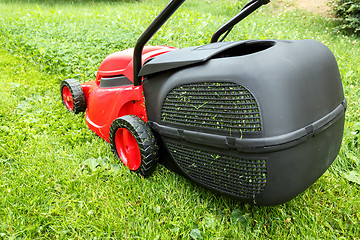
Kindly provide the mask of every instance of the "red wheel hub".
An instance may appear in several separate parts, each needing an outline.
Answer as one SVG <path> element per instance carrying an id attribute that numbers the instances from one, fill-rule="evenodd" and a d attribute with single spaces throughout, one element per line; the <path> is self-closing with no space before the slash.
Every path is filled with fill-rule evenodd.
<path id="1" fill-rule="evenodd" d="M 71 112 L 74 108 L 74 104 L 73 97 L 70 90 L 67 86 L 64 86 L 62 90 L 62 97 L 65 105 Z"/>
<path id="2" fill-rule="evenodd" d="M 118 129 L 115 135 L 115 140 L 116 150 L 124 165 L 128 167 L 131 170 L 136 170 L 140 167 L 141 163 L 141 156 L 139 148 L 135 138 L 131 133 L 130 131 L 124 128 L 119 128 L 121 129 Z"/>

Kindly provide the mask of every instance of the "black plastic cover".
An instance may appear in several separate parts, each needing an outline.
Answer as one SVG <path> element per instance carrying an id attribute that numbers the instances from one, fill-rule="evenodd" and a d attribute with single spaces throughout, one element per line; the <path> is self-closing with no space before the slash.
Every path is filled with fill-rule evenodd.
<path id="1" fill-rule="evenodd" d="M 176 50 L 163 54 L 152 59 L 145 64 L 140 71 L 139 76 L 143 76 L 152 74 L 167 70 L 179 68 L 198 63 L 204 62 L 208 60 L 214 56 L 220 53 L 238 46 L 242 44 L 245 48 L 245 45 L 254 41 L 241 41 L 237 42 L 221 42 L 209 44 L 202 46 L 192 47 L 181 49 Z"/>
<path id="2" fill-rule="evenodd" d="M 207 61 L 189 66 L 160 72 L 144 79 L 144 91 L 148 116 L 149 120 L 161 124 L 161 112 L 164 100 L 169 92 L 176 87 L 186 84 L 206 82 L 228 82 L 237 83 L 247 89 L 255 98 L 260 109 L 263 127 L 262 137 L 272 137 L 291 133 L 312 124 L 327 115 L 344 102 L 344 98 L 341 80 L 336 61 L 330 50 L 322 44 L 314 40 L 282 41 L 270 41 L 268 45 L 273 45 L 259 52 L 256 48 L 255 53 L 238 56 L 231 54 L 233 49 L 229 48 L 229 52 L 225 51 L 219 51 L 215 54 L 211 54 L 214 58 Z M 228 45 L 239 46 L 245 42 L 240 42 L 239 44 L 232 43 Z M 201 51 L 192 51 L 203 56 Z M 260 46 L 267 41 L 259 41 Z M 175 60 L 169 64 L 174 64 L 179 61 Z M 151 62 L 145 65 L 154 66 Z M 181 55 L 178 59 L 185 59 Z M 183 49 L 182 53 L 187 52 Z"/>
<path id="3" fill-rule="evenodd" d="M 172 56 L 157 57 L 144 66 L 144 73 L 144 92 L 149 123 L 161 139 L 162 145 L 168 154 L 165 165 L 170 165 L 195 182 L 219 193 L 245 201 L 263 205 L 273 205 L 282 203 L 291 199 L 306 189 L 322 175 L 334 160 L 340 148 L 342 137 L 346 107 L 339 70 L 334 56 L 326 46 L 314 40 L 282 41 L 270 40 L 268 41 L 246 41 L 235 43 L 228 43 L 204 46 L 205 52 L 196 47 L 171 52 Z M 231 119 L 237 121 L 241 119 L 240 128 L 231 123 Z M 254 128 L 247 130 L 253 122 Z"/>
<path id="4" fill-rule="evenodd" d="M 131 85 L 133 84 L 126 76 L 122 75 L 118 76 L 108 77 L 102 77 L 100 83 L 100 88 L 108 88 L 124 86 Z"/>

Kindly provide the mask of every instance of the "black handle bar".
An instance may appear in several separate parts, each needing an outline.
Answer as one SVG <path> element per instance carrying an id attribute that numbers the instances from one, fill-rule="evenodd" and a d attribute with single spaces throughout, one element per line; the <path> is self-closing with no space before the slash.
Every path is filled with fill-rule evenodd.
<path id="1" fill-rule="evenodd" d="M 219 37 L 225 33 L 226 33 L 225 37 L 223 39 L 225 38 L 227 34 L 226 32 L 228 32 L 238 23 L 256 10 L 263 5 L 267 4 L 271 1 L 269 0 L 252 0 L 246 4 L 238 14 L 222 26 L 213 34 L 211 41 L 211 43 L 218 42 Z"/>
<path id="2" fill-rule="evenodd" d="M 142 51 L 147 42 L 148 42 L 161 27 L 173 14 L 182 4 L 186 0 L 171 0 L 168 4 L 154 20 L 138 39 L 134 49 L 133 58 L 133 70 L 134 86 L 138 86 L 141 85 L 141 76 L 138 76 L 142 66 Z M 244 6 L 244 8 L 236 16 L 226 23 L 215 32 L 210 42 L 217 42 L 219 37 L 224 33 L 230 30 L 235 25 L 239 22 L 257 9 L 261 6 L 270 2 L 269 0 L 252 0 Z"/>

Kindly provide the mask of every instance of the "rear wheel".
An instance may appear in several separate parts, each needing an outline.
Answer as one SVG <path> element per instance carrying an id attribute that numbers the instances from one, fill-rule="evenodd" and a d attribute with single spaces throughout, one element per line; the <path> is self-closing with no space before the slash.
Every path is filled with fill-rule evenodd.
<path id="1" fill-rule="evenodd" d="M 126 166 L 132 171 L 135 172 L 144 177 L 150 176 L 157 166 L 159 156 L 158 149 L 155 138 L 150 128 L 143 120 L 136 116 L 132 115 L 128 115 L 115 119 L 112 124 L 110 130 L 110 141 L 111 149 L 122 162 Z"/>
<path id="2" fill-rule="evenodd" d="M 76 79 L 67 79 L 62 81 L 60 89 L 63 103 L 68 110 L 76 114 L 80 112 L 84 112 L 86 108 L 86 102 L 84 93 L 80 84 Z"/>

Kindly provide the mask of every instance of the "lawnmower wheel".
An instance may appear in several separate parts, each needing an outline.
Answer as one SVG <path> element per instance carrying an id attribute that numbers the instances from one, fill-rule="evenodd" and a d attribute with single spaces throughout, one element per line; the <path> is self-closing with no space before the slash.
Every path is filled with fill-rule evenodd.
<path id="1" fill-rule="evenodd" d="M 68 110 L 76 114 L 82 112 L 86 111 L 86 102 L 84 93 L 80 84 L 76 79 L 67 79 L 62 81 L 60 89 L 63 102 L 63 103 Z"/>
<path id="2" fill-rule="evenodd" d="M 144 177 L 150 176 L 156 168 L 159 159 L 158 148 L 155 138 L 149 126 L 143 120 L 136 116 L 132 115 L 128 115 L 121 117 L 114 120 L 110 128 L 110 137 L 109 137 L 111 148 L 116 155 L 131 171 L 135 172 Z"/>

